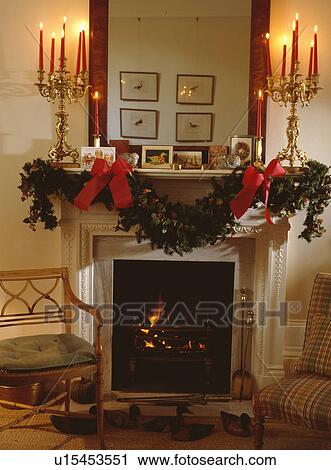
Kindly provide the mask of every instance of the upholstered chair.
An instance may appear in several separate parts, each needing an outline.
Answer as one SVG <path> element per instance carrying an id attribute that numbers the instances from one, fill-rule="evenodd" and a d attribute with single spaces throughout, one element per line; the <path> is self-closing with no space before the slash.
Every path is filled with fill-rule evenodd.
<path id="1" fill-rule="evenodd" d="M 296 425 L 321 430 L 331 430 L 331 274 L 318 273 L 314 282 L 308 314 L 302 355 L 294 368 L 295 373 L 279 382 L 268 386 L 253 396 L 253 407 L 255 418 L 255 448 L 260 450 L 263 446 L 264 423 L 265 417 Z"/>
<path id="2" fill-rule="evenodd" d="M 33 385 L 44 382 L 51 382 L 55 384 L 63 384 L 65 391 L 56 396 L 46 397 L 43 403 L 34 406 L 0 397 L 0 404 L 20 409 L 28 410 L 27 414 L 0 428 L 0 432 L 38 413 L 46 413 L 68 417 L 80 417 L 95 419 L 92 415 L 70 411 L 70 402 L 71 382 L 73 378 L 94 375 L 96 384 L 97 423 L 101 449 L 105 448 L 103 428 L 103 356 L 101 342 L 102 319 L 97 309 L 84 303 L 75 296 L 70 286 L 67 268 L 20 271 L 0 271 L 0 327 L 2 340 L 0 342 L 0 385 L 11 388 L 13 395 L 18 384 Z M 81 311 L 90 314 L 94 320 L 95 346 L 72 333 L 72 315 Z M 40 330 L 45 327 L 45 322 L 49 325 L 61 322 L 65 324 L 60 334 L 40 334 Z M 11 326 L 17 333 L 17 326 L 25 336 L 14 336 L 9 332 Z M 56 297 L 56 291 L 63 297 L 63 307 Z M 56 405 L 64 401 L 64 409 Z M 28 329 L 34 333 L 27 336 Z"/>

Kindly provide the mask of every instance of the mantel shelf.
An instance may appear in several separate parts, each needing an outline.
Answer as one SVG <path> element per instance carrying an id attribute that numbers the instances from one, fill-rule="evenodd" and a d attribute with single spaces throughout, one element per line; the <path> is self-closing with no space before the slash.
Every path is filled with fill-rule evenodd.
<path id="1" fill-rule="evenodd" d="M 215 170 L 193 170 L 183 169 L 179 170 L 167 169 L 147 169 L 135 169 L 136 172 L 142 176 L 144 176 L 161 179 L 203 179 L 207 178 L 209 179 L 217 177 L 222 177 L 226 175 L 230 175 L 233 171 L 233 169 Z"/>

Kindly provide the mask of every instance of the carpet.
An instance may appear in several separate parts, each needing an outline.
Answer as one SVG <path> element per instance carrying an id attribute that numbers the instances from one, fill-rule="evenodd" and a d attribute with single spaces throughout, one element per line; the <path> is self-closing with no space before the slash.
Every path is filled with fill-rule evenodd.
<path id="1" fill-rule="evenodd" d="M 194 449 L 199 450 L 236 449 L 240 450 L 253 449 L 253 438 L 240 438 L 224 433 L 220 420 L 213 418 L 200 418 L 195 418 L 195 420 L 201 422 L 215 424 L 215 428 L 212 434 L 206 438 L 193 442 L 177 442 L 172 440 L 170 433 L 162 433 L 148 432 L 141 429 L 128 430 L 106 427 L 106 442 L 108 449 L 120 450 L 141 449 L 162 449 L 187 450 Z M 25 450 L 63 450 L 98 449 L 98 441 L 97 436 L 77 436 L 60 434 L 51 424 L 49 416 L 45 414 L 36 416 L 13 428 L 0 433 L 0 449 L 12 450 L 16 449 Z M 298 450 L 305 449 L 331 449 L 331 434 L 278 423 L 266 423 L 265 442 L 264 449 L 294 449 Z M 25 413 L 21 411 L 11 411 L 0 408 L 0 426 L 7 424 L 11 420 Z M 194 422 L 194 417 L 189 419 Z"/>

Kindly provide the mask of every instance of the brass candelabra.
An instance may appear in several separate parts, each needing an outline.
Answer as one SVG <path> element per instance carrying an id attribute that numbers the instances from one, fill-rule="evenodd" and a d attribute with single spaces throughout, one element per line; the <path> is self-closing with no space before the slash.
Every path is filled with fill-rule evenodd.
<path id="1" fill-rule="evenodd" d="M 49 101 L 54 103 L 58 99 L 58 110 L 55 114 L 57 118 L 56 127 L 57 140 L 55 145 L 49 150 L 48 155 L 55 165 L 65 167 L 78 167 L 79 153 L 77 149 L 69 145 L 67 141 L 67 136 L 69 131 L 68 114 L 66 111 L 66 105 L 76 101 L 84 96 L 89 88 L 88 79 L 88 72 L 82 71 L 77 75 L 71 76 L 65 66 L 56 70 L 52 73 L 48 73 L 48 79 L 44 82 L 46 74 L 44 70 L 38 70 L 37 75 L 38 82 L 35 84 L 38 88 L 41 95 Z M 67 62 L 64 59 L 64 64 Z"/>
<path id="2" fill-rule="evenodd" d="M 308 76 L 304 79 L 300 78 L 303 76 L 299 73 L 299 64 L 298 60 L 295 64 L 294 71 L 285 76 L 280 76 L 277 83 L 272 76 L 267 77 L 267 84 L 268 82 L 267 92 L 273 101 L 285 106 L 290 105 L 290 113 L 287 118 L 288 122 L 286 132 L 288 143 L 286 147 L 276 155 L 278 159 L 288 161 L 292 168 L 296 162 L 300 162 L 304 167 L 308 158 L 306 153 L 298 147 L 298 141 L 300 132 L 299 125 L 299 117 L 297 111 L 298 103 L 304 107 L 309 105 L 312 99 L 317 93 L 320 88 L 318 87 L 319 79 L 319 75 L 315 74 L 310 77 Z"/>

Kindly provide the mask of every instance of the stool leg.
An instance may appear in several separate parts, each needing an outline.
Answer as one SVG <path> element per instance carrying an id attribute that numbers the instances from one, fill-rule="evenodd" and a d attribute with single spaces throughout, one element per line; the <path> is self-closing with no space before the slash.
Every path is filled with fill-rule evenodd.
<path id="1" fill-rule="evenodd" d="M 98 434 L 100 445 L 100 449 L 106 449 L 104 437 L 104 389 L 103 366 L 103 356 L 99 356 L 97 359 L 97 372 L 95 376 L 96 384 L 96 398 L 97 416 L 97 420 Z"/>

